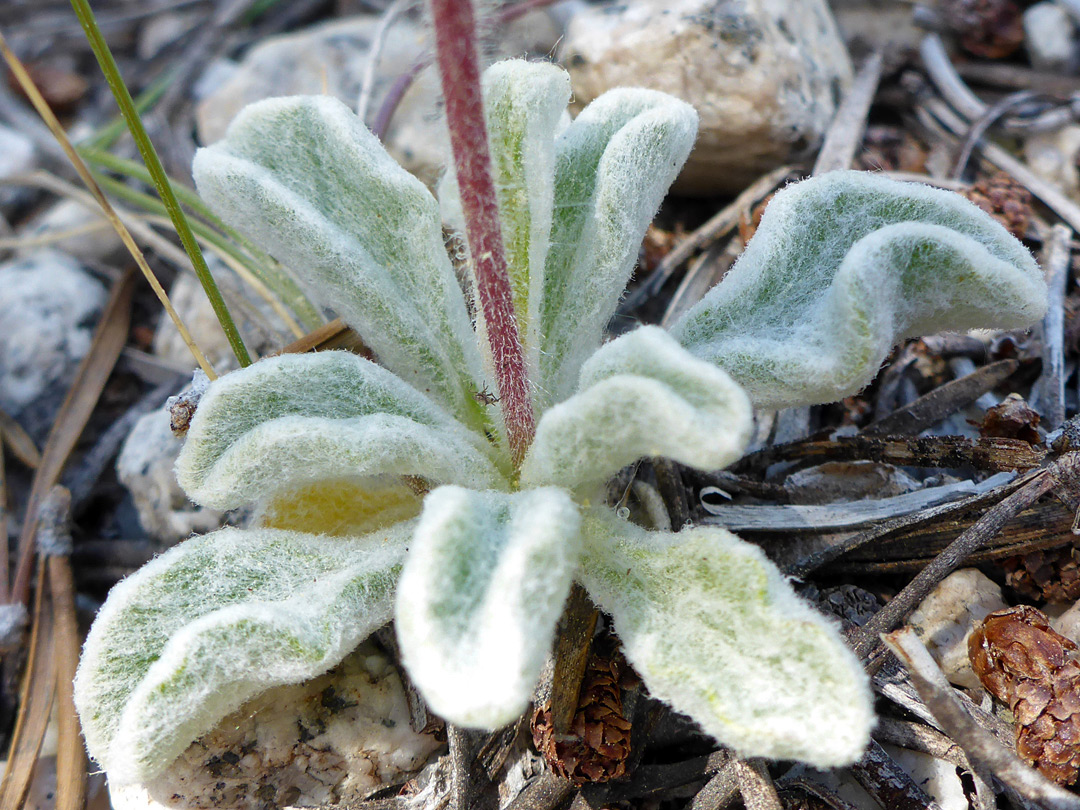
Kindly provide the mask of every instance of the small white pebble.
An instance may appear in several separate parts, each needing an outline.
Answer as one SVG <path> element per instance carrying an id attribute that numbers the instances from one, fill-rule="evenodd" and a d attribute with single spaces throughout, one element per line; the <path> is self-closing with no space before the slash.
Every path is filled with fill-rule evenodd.
<path id="1" fill-rule="evenodd" d="M 1007 607 L 999 587 L 976 568 L 960 569 L 947 577 L 925 598 L 907 622 L 917 630 L 924 643 L 951 683 L 977 689 L 981 685 L 968 660 L 967 640 L 975 624 L 991 612 Z"/>

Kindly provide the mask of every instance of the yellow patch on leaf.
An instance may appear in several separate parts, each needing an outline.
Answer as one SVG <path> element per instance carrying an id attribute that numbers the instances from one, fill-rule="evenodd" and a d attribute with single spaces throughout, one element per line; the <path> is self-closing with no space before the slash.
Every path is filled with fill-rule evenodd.
<path id="1" fill-rule="evenodd" d="M 414 490 L 399 479 L 383 481 L 344 479 L 332 479 L 311 484 L 274 497 L 264 509 L 259 524 L 264 527 L 338 536 L 356 536 L 381 529 L 401 521 L 411 519 L 420 513 L 422 498 Z"/>

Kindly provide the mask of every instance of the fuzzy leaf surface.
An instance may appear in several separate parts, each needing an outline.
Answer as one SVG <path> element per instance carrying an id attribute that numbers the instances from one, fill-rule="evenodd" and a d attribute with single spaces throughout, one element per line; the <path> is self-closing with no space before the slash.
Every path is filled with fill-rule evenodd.
<path id="1" fill-rule="evenodd" d="M 583 530 L 584 552 L 580 580 L 598 606 L 611 616 L 627 657 L 653 695 L 696 720 L 706 732 L 744 756 L 800 760 L 821 768 L 851 764 L 863 754 L 874 718 L 870 687 L 858 660 L 845 645 L 835 627 L 794 594 L 782 575 L 758 548 L 719 528 L 688 528 L 679 533 L 649 532 L 596 510 L 587 516 Z"/>
<path id="2" fill-rule="evenodd" d="M 199 192 L 220 217 L 295 270 L 375 351 L 382 364 L 471 424 L 480 414 L 471 395 L 482 386 L 479 354 L 465 304 L 444 247 L 437 202 L 422 183 L 399 166 L 348 107 L 327 96 L 268 99 L 246 107 L 231 124 L 224 140 L 198 151 L 192 168 Z"/>
<path id="3" fill-rule="evenodd" d="M 608 91 L 588 105 L 556 141 L 554 212 L 543 282 L 543 297 L 539 304 L 540 375 L 535 382 L 549 404 L 563 400 L 573 392 L 581 365 L 600 344 L 603 332 L 631 275 L 643 236 L 662 199 L 686 159 L 696 137 L 698 116 L 690 105 L 664 93 L 637 88 L 622 88 Z"/>
<path id="4" fill-rule="evenodd" d="M 398 590 L 395 622 L 404 662 L 412 679 L 436 713 L 451 722 L 467 727 L 498 728 L 519 716 L 531 698 L 572 581 L 579 550 L 579 512 L 566 491 L 554 488 L 535 489 L 516 493 L 482 492 L 447 486 L 427 495 Z"/>
<path id="5" fill-rule="evenodd" d="M 214 381 L 200 402 L 176 465 L 177 480 L 194 501 L 220 509 L 232 509 L 319 480 L 387 475 L 414 475 L 439 483 L 458 483 L 469 486 L 498 486 L 503 480 L 488 456 L 486 440 L 461 425 L 443 409 L 385 369 L 348 352 L 323 352 L 314 354 L 273 356 Z"/>
<path id="6" fill-rule="evenodd" d="M 569 75 L 556 65 L 512 59 L 496 63 L 485 70 L 482 80 L 493 175 L 497 191 L 502 234 L 519 333 L 523 338 L 530 373 L 535 374 L 538 361 L 538 317 L 552 221 L 555 161 L 555 135 L 571 95 Z M 440 188 L 440 198 L 446 218 L 464 230 L 457 184 L 451 168 Z"/>
<path id="7" fill-rule="evenodd" d="M 524 485 L 557 485 L 575 489 L 601 484 L 623 467 L 642 457 L 663 456 L 700 469 L 721 469 L 740 457 L 752 431 L 752 409 L 744 392 L 727 374 L 714 365 L 691 355 L 658 326 L 642 327 L 604 345 L 582 367 L 578 394 L 548 410 L 538 424 L 536 436 L 521 470 Z"/>
<path id="8" fill-rule="evenodd" d="M 721 366 L 744 387 L 757 407 L 774 408 L 834 401 L 854 393 L 870 382 L 893 345 L 906 337 L 946 330 L 1026 327 L 1040 318 L 1046 309 L 1046 287 L 1041 270 L 1026 249 L 989 215 L 955 193 L 860 172 L 836 171 L 789 186 L 775 195 L 749 245 L 731 271 L 672 328 L 672 334 L 690 351 Z"/>
<path id="9" fill-rule="evenodd" d="M 75 697 L 89 751 L 116 784 L 150 780 L 183 752 L 188 745 L 247 700 L 272 686 L 299 682 L 326 672 L 390 617 L 395 584 L 413 524 L 404 523 L 361 538 L 331 538 L 285 531 L 225 529 L 186 541 L 158 557 L 115 587 L 98 615 L 85 644 L 75 683 Z"/>

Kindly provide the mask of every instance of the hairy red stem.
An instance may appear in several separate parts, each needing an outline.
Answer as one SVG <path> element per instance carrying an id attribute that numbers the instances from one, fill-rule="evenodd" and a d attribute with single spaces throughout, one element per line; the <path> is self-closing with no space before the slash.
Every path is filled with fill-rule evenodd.
<path id="1" fill-rule="evenodd" d="M 466 228 L 466 235 L 474 263 L 478 296 L 493 357 L 497 384 L 511 456 L 516 466 L 520 465 L 534 433 L 534 421 L 525 361 L 515 316 L 501 233 L 496 192 L 492 176 L 480 81 L 480 71 L 472 0 L 432 0 L 437 60 L 445 99 L 447 120 Z"/>

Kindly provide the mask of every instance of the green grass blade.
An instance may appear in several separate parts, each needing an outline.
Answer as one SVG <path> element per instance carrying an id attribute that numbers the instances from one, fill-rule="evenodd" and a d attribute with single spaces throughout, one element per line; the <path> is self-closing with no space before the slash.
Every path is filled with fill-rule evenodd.
<path id="1" fill-rule="evenodd" d="M 296 281 L 283 266 L 240 233 L 219 219 L 193 190 L 170 178 L 170 184 L 178 200 L 207 224 L 195 219 L 191 220 L 192 229 L 199 235 L 213 242 L 243 264 L 293 311 L 305 328 L 312 330 L 325 323 L 325 319 Z M 143 165 L 92 147 L 79 147 L 79 151 L 88 162 L 130 178 L 152 185 L 152 177 Z M 127 200 L 153 213 L 168 213 L 161 202 L 125 185 L 98 174 L 99 182 Z"/>
<path id="2" fill-rule="evenodd" d="M 133 100 L 121 76 L 117 65 L 106 43 L 87 0 L 72 0 L 72 5 L 117 102 L 134 140 L 173 222 L 180 239 L 236 357 L 241 366 L 251 365 L 251 358 L 203 257 L 191 228 L 182 210 L 162 165 L 140 119 Z"/>
<path id="3" fill-rule="evenodd" d="M 80 150 L 85 146 L 103 150 L 109 148 L 120 138 L 127 127 L 122 115 L 115 117 L 98 131 L 89 137 L 84 144 L 79 145 Z M 168 88 L 174 78 L 171 72 L 167 72 L 154 80 L 134 101 L 135 109 L 140 115 L 153 107 Z"/>
<path id="4" fill-rule="evenodd" d="M 235 262 L 234 270 L 241 266 L 253 277 L 247 280 L 257 294 L 266 299 L 282 319 L 288 329 L 297 337 L 303 336 L 305 329 L 315 329 L 304 322 L 303 327 L 297 324 L 288 308 L 289 302 L 278 290 L 272 287 L 265 268 L 253 263 L 251 257 L 211 227 L 194 218 L 190 223 L 197 238 L 202 240 L 204 245 L 209 245 L 226 263 Z M 92 174 L 102 188 L 128 203 L 137 206 L 148 214 L 161 217 L 165 226 L 171 225 L 167 210 L 158 198 L 129 186 L 100 172 L 92 170 Z M 240 274 L 241 280 L 246 279 Z"/>

